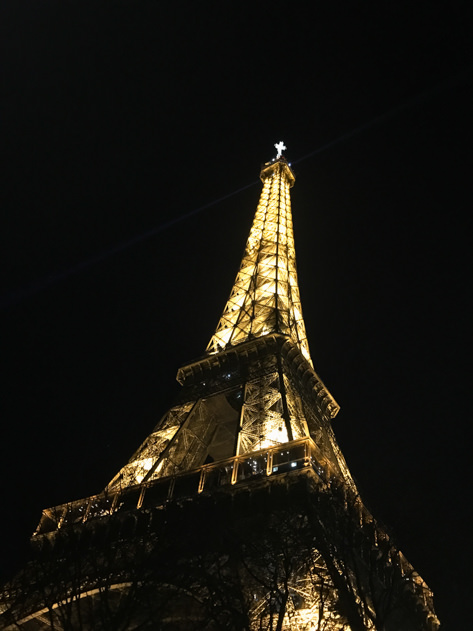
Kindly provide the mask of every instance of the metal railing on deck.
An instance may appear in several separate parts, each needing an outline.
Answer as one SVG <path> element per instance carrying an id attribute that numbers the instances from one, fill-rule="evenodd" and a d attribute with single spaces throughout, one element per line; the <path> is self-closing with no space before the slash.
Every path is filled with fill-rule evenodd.
<path id="1" fill-rule="evenodd" d="M 330 463 L 310 437 L 306 437 L 289 443 L 276 445 L 257 452 L 232 457 L 226 460 L 207 464 L 188 472 L 156 480 L 147 484 L 123 489 L 117 493 L 108 495 L 102 494 L 45 510 L 35 535 L 51 532 L 66 525 L 82 523 L 90 519 L 106 516 L 118 511 L 122 511 L 159 506 L 170 500 L 193 496 L 204 492 L 209 493 L 226 486 L 236 485 L 271 476 L 276 476 L 308 467 L 315 471 L 323 481 L 329 480 L 333 473 Z"/>

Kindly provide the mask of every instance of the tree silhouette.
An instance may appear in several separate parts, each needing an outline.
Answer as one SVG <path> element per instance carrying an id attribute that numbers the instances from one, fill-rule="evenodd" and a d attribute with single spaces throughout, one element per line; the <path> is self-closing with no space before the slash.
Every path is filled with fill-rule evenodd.
<path id="1" fill-rule="evenodd" d="M 393 544 L 386 531 L 375 522 L 360 500 L 340 484 L 321 484 L 315 477 L 303 474 L 269 486 L 264 480 L 237 492 L 226 491 L 181 499 L 153 509 L 110 510 L 108 515 L 67 524 L 56 531 L 36 538 L 34 557 L 4 589 L 0 629 L 29 629 L 121 631 L 152 629 L 192 631 L 227 629 L 231 631 L 309 629 L 315 631 L 342 630 L 417 631 L 429 628 L 427 608 L 418 607 L 424 585 Z"/>

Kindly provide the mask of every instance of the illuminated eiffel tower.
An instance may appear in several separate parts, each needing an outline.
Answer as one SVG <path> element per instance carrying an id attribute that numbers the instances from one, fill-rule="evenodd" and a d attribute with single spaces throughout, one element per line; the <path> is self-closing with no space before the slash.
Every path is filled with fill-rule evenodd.
<path id="1" fill-rule="evenodd" d="M 36 557 L 8 586 L 0 628 L 43 629 L 267 629 L 311 631 L 378 629 L 389 631 L 434 631 L 440 626 L 433 610 L 431 591 L 362 503 L 330 425 L 340 408 L 314 370 L 305 331 L 298 286 L 290 198 L 295 178 L 278 142 L 276 157 L 261 168 L 263 188 L 239 271 L 220 320 L 203 357 L 178 369 L 177 380 L 183 387 L 176 405 L 167 411 L 137 451 L 100 494 L 45 510 L 33 538 Z"/>

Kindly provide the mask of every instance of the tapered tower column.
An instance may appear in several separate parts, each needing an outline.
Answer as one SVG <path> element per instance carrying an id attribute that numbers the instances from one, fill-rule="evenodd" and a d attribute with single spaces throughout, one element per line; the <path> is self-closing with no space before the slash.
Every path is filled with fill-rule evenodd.
<path id="1" fill-rule="evenodd" d="M 296 179 L 285 158 L 281 157 L 276 160 L 266 163 L 261 172 L 263 188 L 240 268 L 230 295 L 216 330 L 207 347 L 207 352 L 215 353 L 245 341 L 273 333 L 287 335 L 298 347 L 306 360 L 311 361 L 302 313 L 297 276 L 290 196 L 290 189 Z"/>

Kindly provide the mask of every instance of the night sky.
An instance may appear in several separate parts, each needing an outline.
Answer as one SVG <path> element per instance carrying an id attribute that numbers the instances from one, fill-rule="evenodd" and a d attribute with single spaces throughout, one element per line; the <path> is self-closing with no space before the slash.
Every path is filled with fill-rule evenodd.
<path id="1" fill-rule="evenodd" d="M 470 413 L 469 220 L 472 207 L 470 154 L 473 68 L 466 2 L 267 3 L 122 1 L 115 2 L 3 1 L 0 7 L 2 168 L 1 173 L 2 456 L 1 576 L 8 576 L 25 558 L 28 540 L 44 508 L 99 492 L 128 459 L 176 397 L 176 368 L 203 353 L 230 292 L 261 191 L 260 165 L 275 156 L 274 143 L 283 139 L 296 176 L 292 205 L 302 305 L 314 366 L 342 408 L 332 426 L 367 506 L 388 528 L 404 553 L 434 591 L 437 612 L 446 630 L 462 629 L 471 618 L 471 542 Z"/>

